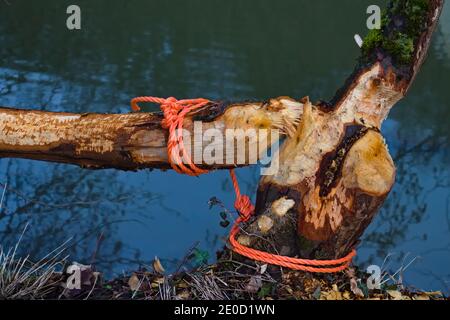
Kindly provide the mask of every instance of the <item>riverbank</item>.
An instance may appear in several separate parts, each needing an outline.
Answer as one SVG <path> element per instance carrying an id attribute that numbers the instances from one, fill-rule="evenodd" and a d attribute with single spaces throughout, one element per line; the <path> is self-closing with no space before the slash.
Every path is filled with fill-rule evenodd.
<path id="1" fill-rule="evenodd" d="M 238 300 L 242 299 L 261 300 L 424 300 L 448 300 L 440 291 L 428 292 L 404 286 L 388 274 L 383 274 L 380 290 L 370 290 L 369 275 L 353 267 L 343 272 L 335 274 L 313 274 L 288 270 L 246 262 L 236 261 L 226 252 L 216 264 L 201 266 L 189 271 L 185 270 L 170 274 L 165 273 L 159 261 L 154 262 L 152 270 L 141 269 L 112 279 L 104 279 L 102 273 L 91 266 L 72 264 L 62 272 L 42 268 L 37 273 L 37 264 L 31 269 L 24 269 L 8 276 L 8 269 L 0 268 L 0 299 L 50 299 L 77 300 L 82 299 L 125 300 L 131 299 L 142 300 Z M 54 268 L 57 263 L 47 263 L 47 268 Z M 19 265 L 10 262 L 9 266 Z M 18 263 L 26 261 L 19 258 Z M 3 262 L 3 267 L 8 266 Z"/>

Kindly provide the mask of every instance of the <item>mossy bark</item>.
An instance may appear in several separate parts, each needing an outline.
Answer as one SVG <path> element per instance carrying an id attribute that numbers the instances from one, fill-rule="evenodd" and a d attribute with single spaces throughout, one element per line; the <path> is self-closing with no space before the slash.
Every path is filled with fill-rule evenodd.
<path id="1" fill-rule="evenodd" d="M 374 29 L 370 31 L 366 37 L 362 48 L 363 54 L 363 59 L 368 60 L 373 59 L 382 50 L 391 57 L 396 64 L 401 65 L 409 65 L 413 60 L 415 45 L 418 41 L 423 31 L 427 29 L 427 16 L 429 12 L 429 7 L 432 3 L 428 0 L 396 0 L 391 2 L 387 10 L 383 13 L 381 29 Z"/>

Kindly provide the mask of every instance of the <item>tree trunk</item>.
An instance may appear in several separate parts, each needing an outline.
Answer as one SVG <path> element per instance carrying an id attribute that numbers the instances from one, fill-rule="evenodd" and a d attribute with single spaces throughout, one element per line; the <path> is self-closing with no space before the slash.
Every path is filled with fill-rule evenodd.
<path id="1" fill-rule="evenodd" d="M 381 125 L 395 103 L 405 96 L 425 58 L 434 31 L 443 6 L 443 0 L 398 0 L 391 2 L 382 30 L 371 31 L 364 41 L 360 63 L 345 85 L 330 103 L 319 103 L 313 106 L 306 98 L 304 102 L 302 119 L 295 135 L 284 143 L 279 154 L 280 169 L 277 175 L 263 177 L 259 185 L 256 209 L 258 216 L 247 228 L 248 233 L 237 240 L 252 247 L 285 255 L 316 259 L 336 259 L 345 255 L 356 246 L 360 237 L 370 223 L 392 188 L 395 178 L 395 167 L 380 131 Z M 412 50 L 406 48 L 405 42 L 410 42 Z"/>
<path id="2" fill-rule="evenodd" d="M 256 208 L 257 216 L 243 227 L 248 232 L 240 234 L 238 241 L 252 247 L 285 255 L 319 259 L 332 259 L 344 256 L 354 247 L 391 190 L 395 179 L 395 167 L 380 131 L 382 123 L 395 103 L 405 96 L 424 60 L 443 5 L 443 0 L 394 0 L 389 7 L 381 30 L 370 31 L 364 42 L 360 61 L 355 71 L 330 103 L 311 103 L 308 98 L 296 101 L 285 96 L 264 102 L 230 104 L 212 103 L 186 118 L 184 125 L 188 132 L 194 132 L 195 121 L 201 121 L 203 130 L 214 128 L 224 137 L 227 129 L 278 129 L 287 137 L 278 153 L 279 170 L 276 174 L 262 177 L 259 184 Z M 110 115 L 100 114 L 70 114 L 0 108 L 0 156 L 70 163 L 93 169 L 110 168 L 133 170 L 148 168 L 170 169 L 166 148 L 168 133 L 161 125 L 162 114 L 139 113 Z M 256 163 L 246 148 L 244 161 L 238 162 L 236 146 L 225 139 L 226 143 L 220 144 L 222 161 L 212 164 L 202 160 L 200 167 L 210 169 L 222 169 Z M 192 148 L 194 157 L 204 154 L 211 141 L 203 141 L 199 144 L 192 139 L 184 141 Z M 278 138 L 270 136 L 266 141 L 252 141 L 260 145 L 259 156 Z"/>

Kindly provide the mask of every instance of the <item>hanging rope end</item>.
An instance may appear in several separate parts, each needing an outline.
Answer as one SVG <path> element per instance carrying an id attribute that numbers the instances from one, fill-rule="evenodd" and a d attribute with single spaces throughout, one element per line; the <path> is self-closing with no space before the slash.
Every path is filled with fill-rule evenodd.
<path id="1" fill-rule="evenodd" d="M 137 105 L 138 100 L 139 99 L 135 98 L 133 99 L 132 99 L 130 103 L 131 109 L 133 112 L 137 112 L 141 111 L 141 109 L 138 105 L 138 103 Z"/>

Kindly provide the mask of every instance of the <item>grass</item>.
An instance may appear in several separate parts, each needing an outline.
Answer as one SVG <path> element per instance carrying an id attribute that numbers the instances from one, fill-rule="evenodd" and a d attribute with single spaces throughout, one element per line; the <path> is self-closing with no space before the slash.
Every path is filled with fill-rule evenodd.
<path id="1" fill-rule="evenodd" d="M 22 258 L 17 256 L 17 252 L 23 236 L 27 228 L 28 224 L 24 229 L 18 241 L 14 247 L 7 249 L 0 246 L 0 299 L 42 299 L 51 294 L 61 278 L 61 274 L 56 271 L 63 268 L 67 257 L 62 257 L 64 250 L 65 243 L 49 253 L 39 261 L 35 262 L 30 261 L 29 256 Z"/>
<path id="2" fill-rule="evenodd" d="M 111 280 L 88 284 L 71 296 L 70 299 L 87 299 L 125 300 L 129 299 L 142 300 L 278 300 L 362 300 L 366 299 L 379 300 L 441 300 L 446 298 L 439 292 L 426 292 L 409 288 L 403 283 L 403 272 L 410 266 L 414 259 L 407 263 L 391 274 L 384 270 L 381 278 L 382 284 L 380 290 L 369 290 L 365 284 L 369 275 L 355 268 L 351 268 L 345 272 L 328 275 L 320 275 L 282 269 L 252 262 L 235 261 L 230 253 L 225 252 L 216 264 L 201 266 L 192 270 L 186 270 L 172 274 L 162 274 L 154 271 L 143 269 L 134 272 Z"/>
<path id="3" fill-rule="evenodd" d="M 239 300 L 243 299 L 262 300 L 357 300 L 365 299 L 388 300 L 440 300 L 446 298 L 439 292 L 426 292 L 409 289 L 404 285 L 402 273 L 410 266 L 414 259 L 407 263 L 391 275 L 385 269 L 382 274 L 382 286 L 380 290 L 368 290 L 365 284 L 369 275 L 355 268 L 351 268 L 345 272 L 328 275 L 320 275 L 282 269 L 253 262 L 234 261 L 232 254 L 226 251 L 216 264 L 200 266 L 192 270 L 185 270 L 172 274 L 161 274 L 160 272 L 143 269 L 106 281 L 99 276 L 91 277 L 90 281 L 84 281 L 80 289 L 68 289 L 66 284 L 69 277 L 61 271 L 67 263 L 67 257 L 63 257 L 64 244 L 51 252 L 38 262 L 33 263 L 27 258 L 17 258 L 17 252 L 23 233 L 16 246 L 6 251 L 0 248 L 0 299 L 89 299 L 122 300 L 128 299 L 143 300 Z M 87 266 L 83 278 L 90 279 L 85 275 L 92 272 L 92 267 Z"/>

